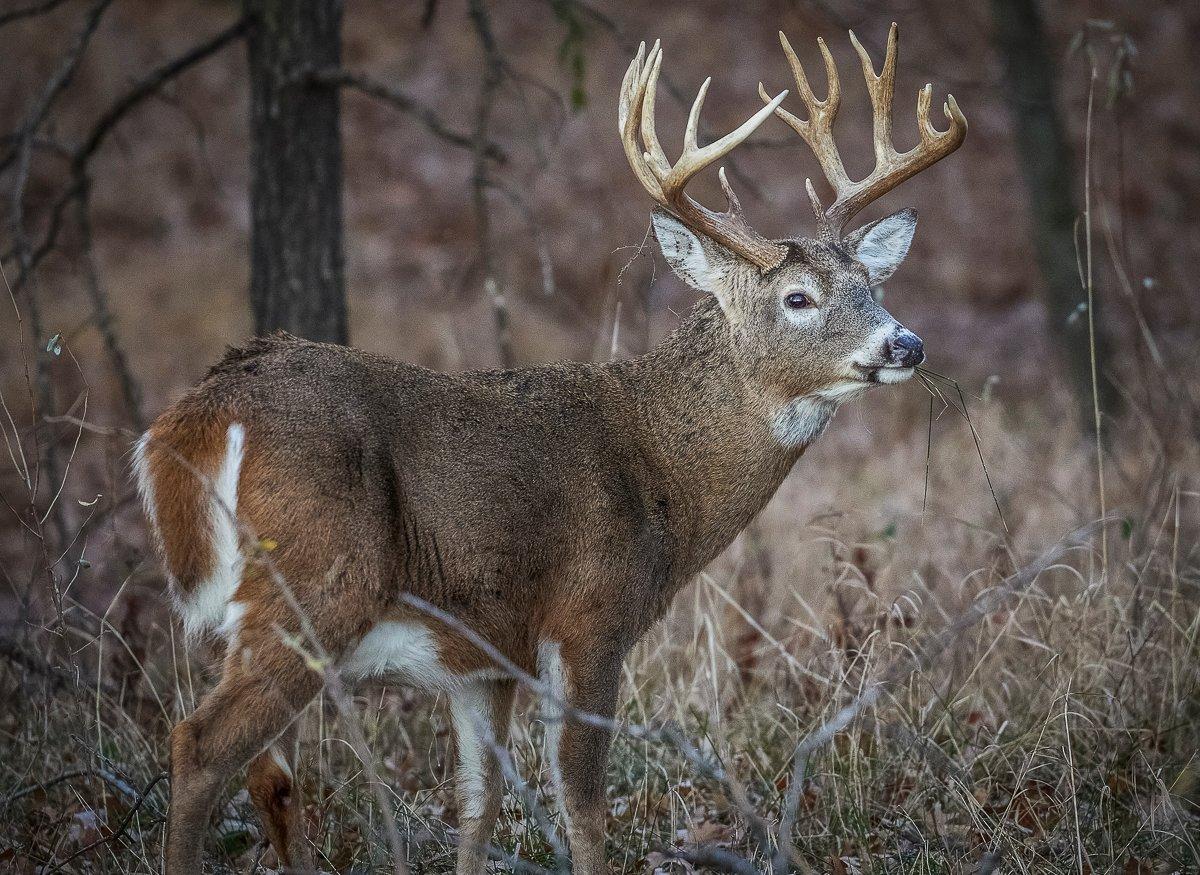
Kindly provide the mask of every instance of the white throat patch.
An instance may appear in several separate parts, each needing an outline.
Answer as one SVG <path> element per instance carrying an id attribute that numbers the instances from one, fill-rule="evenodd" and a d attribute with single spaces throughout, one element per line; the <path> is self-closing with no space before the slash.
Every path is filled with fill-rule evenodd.
<path id="1" fill-rule="evenodd" d="M 812 443 L 825 429 L 839 406 L 835 401 L 813 396 L 803 396 L 786 403 L 777 410 L 772 421 L 772 432 L 781 445 L 789 449 L 795 449 Z"/>

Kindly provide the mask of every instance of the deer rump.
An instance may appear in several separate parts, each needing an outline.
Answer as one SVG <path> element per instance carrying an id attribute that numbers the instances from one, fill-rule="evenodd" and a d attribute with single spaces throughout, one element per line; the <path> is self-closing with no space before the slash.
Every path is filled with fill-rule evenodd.
<path id="1" fill-rule="evenodd" d="M 408 592 L 450 614 L 530 673 L 536 670 L 538 643 L 569 641 L 580 628 L 627 643 L 661 614 L 670 598 L 664 593 L 604 592 L 606 580 L 637 578 L 669 583 L 669 534 L 659 502 L 643 500 L 638 459 L 607 424 L 609 415 L 588 385 L 597 369 L 581 364 L 451 376 L 341 347 L 276 335 L 230 351 L 202 382 L 159 418 L 135 446 L 134 463 L 139 489 L 165 561 L 172 602 L 190 637 L 214 633 L 232 648 L 244 628 L 296 630 L 298 619 L 282 593 L 287 586 L 308 618 L 322 628 L 323 643 L 351 675 L 395 675 L 423 687 L 442 687 L 470 674 L 492 672 L 493 662 L 462 635 L 403 601 Z M 606 557 L 605 568 L 585 567 L 596 556 Z M 629 616 L 645 618 L 636 631 L 627 625 Z M 620 605 L 621 623 L 612 619 L 612 605 Z"/>

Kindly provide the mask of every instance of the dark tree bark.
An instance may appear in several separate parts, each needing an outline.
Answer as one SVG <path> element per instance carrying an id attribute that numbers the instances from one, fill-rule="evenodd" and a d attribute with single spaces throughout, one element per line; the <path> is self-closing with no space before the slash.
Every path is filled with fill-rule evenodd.
<path id="1" fill-rule="evenodd" d="M 311 71 L 340 67 L 342 0 L 243 0 L 251 25 L 247 40 L 251 89 L 251 297 L 257 333 L 281 329 L 315 340 L 343 343 L 348 341 L 347 312 L 344 283 L 342 184 L 343 177 L 338 89 L 312 83 Z"/>
<path id="2" fill-rule="evenodd" d="M 1079 212 L 1075 195 L 1071 155 L 1057 110 L 1055 97 L 1057 78 L 1047 45 L 1038 0 L 992 0 L 995 44 L 1005 63 L 1006 86 L 1004 90 L 1011 114 L 1019 164 L 1026 183 L 1033 223 L 1032 230 L 1051 329 L 1061 337 L 1062 354 L 1072 383 L 1080 400 L 1083 424 L 1089 432 L 1094 430 L 1092 406 L 1092 377 L 1087 314 L 1079 309 L 1087 295 L 1080 282 L 1074 228 Z M 1101 410 L 1112 413 L 1117 396 L 1104 372 L 1107 344 L 1098 308 L 1092 313 L 1095 325 L 1098 385 Z"/>

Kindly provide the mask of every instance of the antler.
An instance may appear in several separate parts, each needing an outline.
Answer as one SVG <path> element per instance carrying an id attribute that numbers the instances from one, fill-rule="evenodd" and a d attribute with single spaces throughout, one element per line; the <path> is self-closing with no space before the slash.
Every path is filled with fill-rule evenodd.
<path id="1" fill-rule="evenodd" d="M 718 173 L 728 204 L 725 213 L 716 213 L 699 204 L 684 192 L 685 186 L 698 172 L 724 156 L 750 136 L 778 107 L 788 92 L 782 92 L 738 128 L 716 141 L 701 148 L 697 142 L 698 120 L 711 78 L 705 80 L 691 109 L 684 135 L 683 153 L 672 166 L 660 145 L 655 129 L 654 108 L 656 88 L 662 57 L 660 42 L 656 41 L 648 56 L 642 43 L 625 76 L 621 89 L 619 107 L 619 127 L 626 156 L 636 176 L 652 198 L 690 228 L 711 238 L 765 270 L 775 267 L 786 255 L 787 250 L 755 233 L 744 218 L 740 203 L 728 183 L 722 167 Z"/>
<path id="2" fill-rule="evenodd" d="M 836 66 L 823 39 L 817 38 L 830 86 L 826 100 L 816 100 L 800 62 L 785 35 L 780 31 L 779 39 L 808 112 L 807 122 L 779 107 L 775 113 L 805 140 L 816 156 L 824 174 L 834 190 L 836 199 L 828 209 L 823 209 L 810 180 L 805 182 L 823 237 L 837 239 L 848 221 L 864 207 L 904 181 L 957 149 L 966 137 L 967 123 L 953 96 L 948 94 L 943 109 L 950 124 L 948 131 L 939 132 L 930 121 L 931 85 L 927 84 L 918 94 L 917 113 L 920 142 L 910 151 L 898 154 L 891 142 L 892 110 L 897 55 L 898 27 L 894 22 L 890 30 L 883 70 L 877 75 L 869 55 L 851 31 L 850 39 L 861 60 L 873 112 L 874 150 L 877 164 L 871 174 L 860 182 L 849 180 L 832 134 L 832 126 L 840 105 L 841 91 Z M 778 99 L 771 100 L 760 82 L 759 94 L 768 105 L 777 104 Z"/>

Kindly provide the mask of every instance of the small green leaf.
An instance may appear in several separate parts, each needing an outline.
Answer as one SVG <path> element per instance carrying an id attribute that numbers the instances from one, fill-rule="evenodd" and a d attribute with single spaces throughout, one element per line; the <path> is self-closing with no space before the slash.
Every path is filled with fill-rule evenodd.
<path id="1" fill-rule="evenodd" d="M 552 0 L 551 7 L 554 16 L 564 28 L 564 34 L 558 49 L 558 60 L 568 71 L 571 77 L 570 93 L 570 104 L 573 111 L 577 112 L 586 107 L 588 98 L 585 87 L 586 73 L 586 61 L 585 46 L 587 35 L 587 30 L 573 3 L 562 0 Z"/>
<path id="2" fill-rule="evenodd" d="M 55 356 L 60 356 L 62 351 L 62 337 L 60 333 L 56 333 L 49 340 L 46 347 L 46 352 L 53 354 Z"/>
<path id="3" fill-rule="evenodd" d="M 1121 523 L 1121 531 L 1123 539 L 1128 540 L 1131 538 L 1133 531 L 1133 522 L 1131 518 L 1125 517 Z"/>

